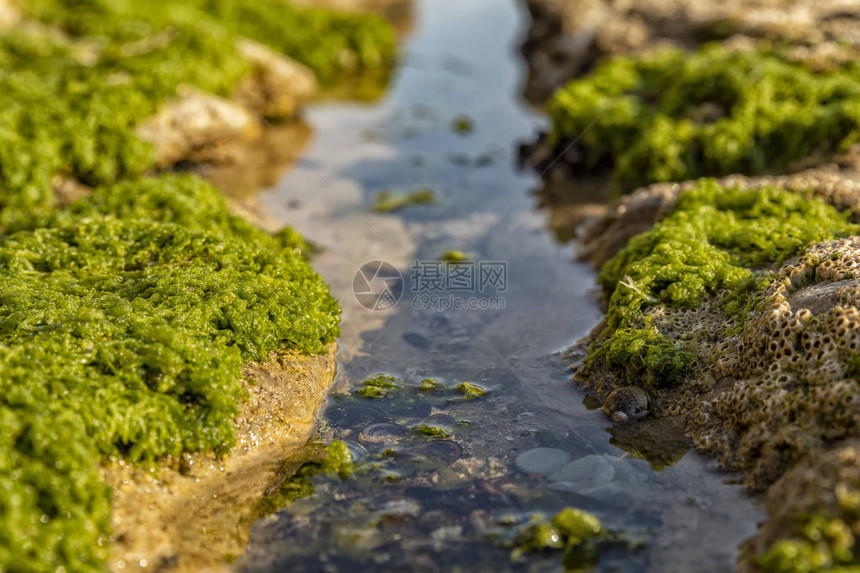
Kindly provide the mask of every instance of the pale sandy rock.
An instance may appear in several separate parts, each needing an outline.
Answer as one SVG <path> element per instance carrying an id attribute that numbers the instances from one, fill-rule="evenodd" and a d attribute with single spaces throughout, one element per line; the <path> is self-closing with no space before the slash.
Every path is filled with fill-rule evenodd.
<path id="1" fill-rule="evenodd" d="M 260 132 L 259 120 L 240 104 L 215 96 L 189 90 L 176 99 L 169 102 L 155 115 L 143 122 L 137 129 L 137 135 L 154 146 L 157 164 L 161 166 L 170 166 L 182 161 L 197 162 L 213 161 L 218 162 L 230 160 L 230 144 L 239 140 L 250 139 Z"/>
<path id="2" fill-rule="evenodd" d="M 268 118 L 281 119 L 293 117 L 300 106 L 312 98 L 318 92 L 318 83 L 313 73 L 309 68 L 258 43 L 248 40 L 241 40 L 237 47 L 242 56 L 250 65 L 250 71 L 240 82 L 235 93 L 235 98 L 249 108 Z"/>
<path id="3" fill-rule="evenodd" d="M 0 30 L 15 26 L 21 19 L 21 13 L 11 0 L 0 0 Z"/>

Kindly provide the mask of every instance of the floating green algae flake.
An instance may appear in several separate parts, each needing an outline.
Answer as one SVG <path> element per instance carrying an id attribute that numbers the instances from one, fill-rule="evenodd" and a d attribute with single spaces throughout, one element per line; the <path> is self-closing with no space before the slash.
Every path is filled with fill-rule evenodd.
<path id="1" fill-rule="evenodd" d="M 559 147 L 575 137 L 584 149 L 587 169 L 610 172 L 617 191 L 627 192 L 641 185 L 661 181 L 680 181 L 703 176 L 718 176 L 732 173 L 759 174 L 782 169 L 801 159 L 843 151 L 860 139 L 860 70 L 853 64 L 832 72 L 813 72 L 800 63 L 790 62 L 771 51 L 731 51 L 717 45 L 708 45 L 693 53 L 677 50 L 663 50 L 642 56 L 614 58 L 599 66 L 594 72 L 558 90 L 547 106 L 553 125 L 549 143 Z"/>
<path id="2" fill-rule="evenodd" d="M 390 190 L 384 190 L 379 192 L 374 199 L 373 210 L 379 213 L 387 213 L 401 210 L 407 207 L 417 205 L 426 205 L 435 203 L 435 195 L 433 191 L 429 189 L 422 188 L 413 191 L 401 193 L 396 193 Z"/>
<path id="3" fill-rule="evenodd" d="M 469 400 L 480 398 L 487 394 L 487 389 L 480 385 L 469 382 L 463 382 L 456 386 L 456 391 L 463 395 L 464 399 Z"/>
<path id="4" fill-rule="evenodd" d="M 356 389 L 353 393 L 358 396 L 366 398 L 376 399 L 387 398 L 395 391 L 399 389 L 399 381 L 395 377 L 382 374 L 379 374 L 374 377 L 362 381 L 360 388 Z"/>
<path id="5" fill-rule="evenodd" d="M 741 297 L 748 289 L 755 288 L 758 269 L 782 262 L 812 243 L 857 232 L 860 228 L 831 206 L 803 194 L 767 187 L 756 190 L 726 189 L 711 180 L 700 180 L 694 188 L 681 194 L 673 211 L 650 230 L 633 238 L 601 271 L 599 281 L 609 301 L 605 330 L 590 348 L 586 368 L 600 362 L 620 373 L 628 383 L 648 387 L 673 385 L 682 381 L 687 367 L 694 361 L 695 349 L 681 347 L 673 340 L 657 332 L 645 315 L 647 308 L 657 303 L 680 308 L 695 308 L 710 294 L 722 295 L 725 300 Z"/>

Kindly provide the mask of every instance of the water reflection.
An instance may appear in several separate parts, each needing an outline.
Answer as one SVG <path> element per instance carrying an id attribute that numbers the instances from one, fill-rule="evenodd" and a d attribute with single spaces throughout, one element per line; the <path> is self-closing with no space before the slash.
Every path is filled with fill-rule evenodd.
<path id="1" fill-rule="evenodd" d="M 610 530 L 624 533 L 620 541 L 600 548 L 599 570 L 724 571 L 732 568 L 738 542 L 751 535 L 759 513 L 738 487 L 730 485 L 665 429 L 654 429 L 645 445 L 627 430 L 611 429 L 602 414 L 587 410 L 559 351 L 587 333 L 600 319 L 590 268 L 574 262 L 572 250 L 556 241 L 528 191 L 537 185 L 536 176 L 516 169 L 516 146 L 546 122 L 520 100 L 522 70 L 515 50 L 525 17 L 517 2 L 434 0 L 417 4 L 417 26 L 389 95 L 377 104 L 322 105 L 307 115 L 317 137 L 295 169 L 262 199 L 271 214 L 291 224 L 326 249 L 314 262 L 343 304 L 344 322 L 337 391 L 323 417 L 321 438 L 346 440 L 359 460 L 355 474 L 346 481 L 318 475 L 312 495 L 255 524 L 242 569 L 260 571 L 452 570 L 474 566 L 495 570 L 561 570 L 560 554 L 539 554 L 524 563 L 511 561 L 504 540 L 535 511 L 550 515 L 569 505 L 595 513 Z M 481 261 L 504 261 L 509 275 L 503 309 L 454 311 L 412 307 L 408 290 L 399 304 L 380 313 L 366 310 L 352 294 L 354 272 L 367 261 L 387 260 L 408 277 L 414 260 L 434 260 L 453 248 Z M 436 201 L 388 214 L 372 213 L 373 198 L 383 189 L 407 190 L 432 188 Z M 362 381 L 379 373 L 396 377 L 400 391 L 378 400 L 355 395 Z M 467 380 L 490 390 L 480 399 L 462 401 L 453 388 Z M 421 425 L 443 429 L 448 436 L 437 439 L 414 430 Z M 440 393 L 420 392 L 421 379 L 440 380 Z M 470 130 L 454 129 L 461 118 L 468 118 Z"/>

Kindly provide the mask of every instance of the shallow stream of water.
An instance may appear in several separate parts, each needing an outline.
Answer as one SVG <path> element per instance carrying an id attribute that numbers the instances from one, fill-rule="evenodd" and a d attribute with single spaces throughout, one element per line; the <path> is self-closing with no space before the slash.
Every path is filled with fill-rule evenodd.
<path id="1" fill-rule="evenodd" d="M 713 471 L 711 462 L 689 451 L 673 464 L 639 459 L 610 443 L 609 421 L 586 408 L 560 353 L 600 321 L 593 271 L 574 261 L 572 247 L 556 243 L 530 191 L 538 185 L 537 176 L 516 169 L 515 148 L 547 122 L 519 97 L 524 70 L 515 50 L 528 17 L 514 0 L 427 0 L 416 4 L 416 28 L 404 47 L 404 58 L 388 96 L 374 104 L 317 104 L 306 113 L 315 138 L 295 167 L 260 199 L 275 218 L 294 226 L 325 249 L 313 262 L 345 307 L 336 388 L 321 421 L 322 438 L 346 440 L 364 468 L 346 481 L 330 478 L 316 479 L 314 494 L 256 523 L 240 568 L 251 571 L 450 571 L 459 569 L 551 571 L 563 569 L 559 554 L 543 553 L 515 563 L 500 542 L 533 512 L 554 513 L 568 505 L 594 512 L 609 529 L 623 533 L 623 541 L 600 549 L 598 571 L 731 571 L 739 542 L 752 535 L 762 512 L 727 475 Z M 478 286 L 428 297 L 428 284 L 411 284 L 418 273 L 426 277 L 432 262 L 449 249 L 460 249 L 476 260 L 506 265 L 505 287 L 480 292 Z M 401 271 L 406 288 L 397 304 L 387 310 L 367 310 L 353 296 L 355 273 L 365 262 L 386 261 Z M 372 213 L 373 197 L 382 189 L 404 192 L 426 187 L 435 193 L 436 202 L 386 214 Z M 362 380 L 380 372 L 399 378 L 401 388 L 386 399 L 370 399 L 350 394 Z M 450 296 L 505 308 L 441 310 L 430 306 Z M 465 380 L 487 387 L 488 395 L 466 401 L 453 388 Z M 444 428 L 450 437 L 433 441 L 409 430 L 421 424 Z M 435 378 L 443 387 L 431 393 L 418 390 L 420 379 Z M 473 128 L 465 133 L 451 128 L 459 117 L 468 118 Z M 391 283 L 377 278 L 374 289 Z"/>

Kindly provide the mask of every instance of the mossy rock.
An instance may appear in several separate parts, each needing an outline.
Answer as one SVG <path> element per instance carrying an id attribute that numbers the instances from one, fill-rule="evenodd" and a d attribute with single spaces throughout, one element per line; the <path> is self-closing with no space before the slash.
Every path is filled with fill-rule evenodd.
<path id="1" fill-rule="evenodd" d="M 339 306 L 306 261 L 301 240 L 291 230 L 274 237 L 230 215 L 216 190 L 197 178 L 178 176 L 130 181 L 100 190 L 34 226 L 0 238 L 0 373 L 0 415 L 7 430 L 0 442 L 0 457 L 10 463 L 0 475 L 5 520 L 0 535 L 0 569 L 39 570 L 59 564 L 74 570 L 101 570 L 108 531 L 109 494 L 98 478 L 97 463 L 105 455 L 134 460 L 151 460 L 188 451 L 227 452 L 235 439 L 233 421 L 244 392 L 240 380 L 243 362 L 265 361 L 274 349 L 289 348 L 308 353 L 323 353 L 339 332 Z"/>
<path id="2" fill-rule="evenodd" d="M 712 180 L 700 180 L 696 186 L 680 194 L 673 210 L 650 230 L 637 236 L 601 269 L 599 280 L 609 301 L 605 327 L 590 347 L 585 363 L 586 369 L 603 368 L 615 372 L 622 383 L 650 388 L 683 384 L 688 369 L 696 360 L 697 349 L 660 331 L 647 312 L 656 307 L 691 309 L 701 306 L 706 297 L 718 296 L 727 313 L 744 313 L 762 270 L 784 261 L 812 243 L 857 232 L 860 228 L 848 221 L 848 216 L 810 195 L 767 187 L 751 190 L 724 188 Z"/>
<path id="3" fill-rule="evenodd" d="M 853 63 L 831 72 L 816 72 L 780 56 L 778 52 L 761 50 L 733 51 L 716 44 L 707 45 L 692 53 L 668 48 L 641 56 L 614 58 L 597 67 L 592 73 L 559 89 L 547 105 L 553 127 L 548 142 L 558 150 L 566 149 L 573 140 L 583 150 L 581 168 L 588 172 L 609 172 L 617 192 L 628 192 L 641 185 L 663 181 L 682 181 L 704 176 L 717 176 L 739 173 L 753 175 L 779 171 L 800 160 L 844 151 L 860 137 L 860 72 Z"/>

